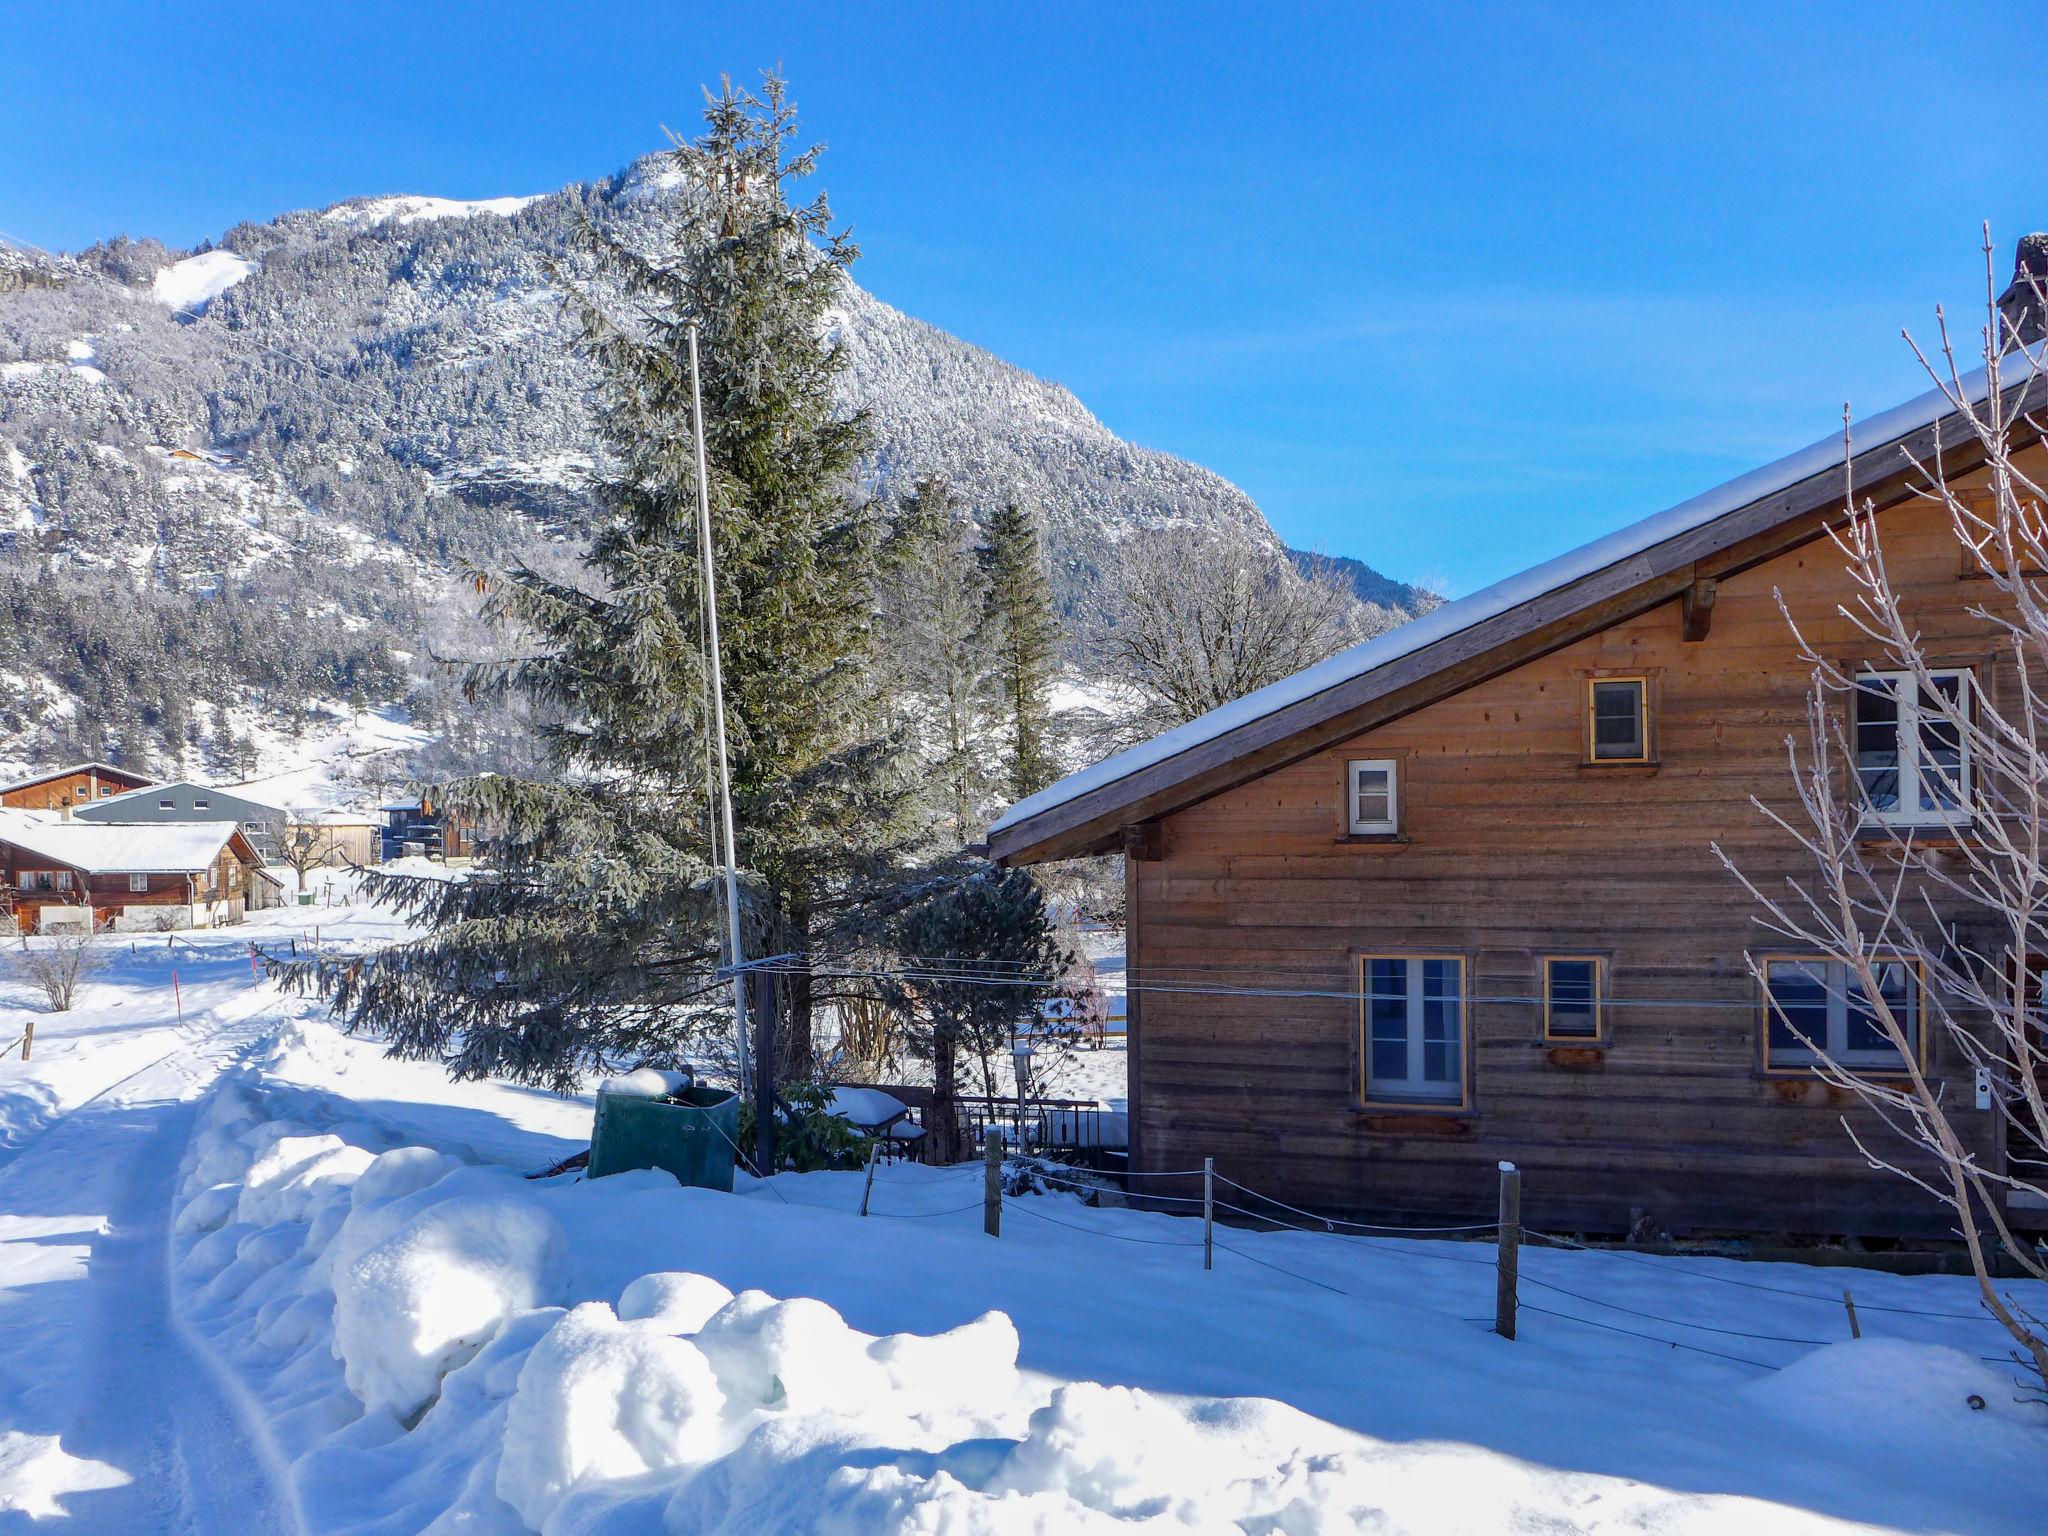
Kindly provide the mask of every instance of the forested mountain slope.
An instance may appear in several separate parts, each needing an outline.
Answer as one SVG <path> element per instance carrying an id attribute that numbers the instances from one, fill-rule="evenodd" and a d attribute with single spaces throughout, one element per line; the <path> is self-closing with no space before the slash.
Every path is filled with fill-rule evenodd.
<path id="1" fill-rule="evenodd" d="M 561 309 L 559 274 L 586 274 L 573 237 L 581 218 L 651 243 L 690 215 L 688 189 L 655 160 L 545 196 L 464 203 L 421 197 L 374 197 L 237 226 L 198 254 L 122 238 L 64 258 L 0 248 L 0 766 L 52 755 L 111 755 L 162 769 L 225 772 L 242 765 L 253 721 L 288 726 L 325 706 L 401 702 L 462 761 L 501 754 L 517 733 L 456 704 L 435 658 L 473 648 L 477 638 L 456 576 L 468 563 L 574 562 L 583 538 L 581 476 L 591 463 L 590 372 Z M 1070 394 L 851 288 L 835 318 L 848 349 L 847 400 L 872 412 L 878 436 L 866 473 L 879 495 L 930 472 L 949 476 L 978 514 L 1017 499 L 1043 517 L 1057 598 L 1068 611 L 1112 587 L 1122 541 L 1145 529 L 1190 526 L 1221 542 L 1280 548 L 1259 510 L 1239 489 L 1201 467 L 1118 440 Z M 1391 612 L 1416 606 L 1391 582 L 1380 600 Z"/>

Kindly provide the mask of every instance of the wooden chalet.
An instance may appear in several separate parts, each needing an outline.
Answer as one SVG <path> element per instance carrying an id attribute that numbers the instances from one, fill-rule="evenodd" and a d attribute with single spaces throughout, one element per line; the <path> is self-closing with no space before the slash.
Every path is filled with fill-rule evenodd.
<path id="1" fill-rule="evenodd" d="M 1746 894 L 1708 849 L 1716 840 L 1761 886 L 1812 872 L 1802 853 L 1749 802 L 1752 795 L 1798 819 L 1785 740 L 1805 733 L 1809 680 L 1774 594 L 1780 591 L 1812 642 L 1862 669 L 1870 646 L 1836 610 L 1851 594 L 1841 555 L 1823 535 L 1843 515 L 1844 470 L 1839 436 L 1409 624 L 1052 786 L 1008 811 L 990 830 L 991 857 L 1017 865 L 1121 851 L 1126 857 L 1131 1168 L 1185 1170 L 1213 1155 L 1220 1173 L 1300 1206 L 1394 1218 L 1490 1219 L 1500 1159 L 1521 1166 L 1526 1219 L 1554 1230 L 1947 1237 L 1951 1218 L 1928 1195 L 1859 1155 L 1842 1124 L 1904 1154 L 1853 1096 L 1819 1080 L 1795 1036 L 1770 1020 L 1748 958 L 1764 960 L 1777 998 L 1855 1060 L 1858 1015 L 1839 968 L 1773 943 Z M 1982 600 L 1943 508 L 1915 497 L 1938 439 L 1952 484 L 1968 484 L 1975 444 L 1933 395 L 1857 426 L 1854 486 L 1878 505 L 1888 567 L 1935 660 L 1965 689 L 2014 705 L 2014 665 L 1972 606 Z M 1930 837 L 1971 807 L 1929 809 L 1911 786 L 1941 742 L 1876 674 L 1851 706 L 1875 821 L 1921 825 Z M 1950 1039 L 1923 1038 L 1922 1051 L 1974 1156 L 1997 1165 L 2007 1156 L 2003 1111 L 1974 1094 L 1973 1072 Z M 1921 983 L 1900 965 L 1895 984 L 1910 1009 Z M 2012 1210 L 2016 1226 L 2048 1228 L 2048 1212 Z M 2048 448 L 2024 449 L 2031 474 L 2048 474 Z"/>
<path id="2" fill-rule="evenodd" d="M 87 922 L 126 933 L 210 927 L 243 920 L 263 863 L 242 829 L 229 822 L 136 824 L 100 824 L 35 813 L 0 813 L 0 908 L 22 932 L 46 932 Z M 268 905 L 259 891 L 254 904 Z"/>
<path id="3" fill-rule="evenodd" d="M 382 807 L 383 822 L 381 855 L 391 861 L 412 854 L 442 860 L 474 858 L 476 851 L 476 828 L 469 819 L 426 797 L 390 803 Z"/>
<path id="4" fill-rule="evenodd" d="M 150 786 L 155 782 L 148 776 L 104 762 L 84 762 L 47 770 L 0 786 L 0 808 L 50 810 L 85 805 Z"/>

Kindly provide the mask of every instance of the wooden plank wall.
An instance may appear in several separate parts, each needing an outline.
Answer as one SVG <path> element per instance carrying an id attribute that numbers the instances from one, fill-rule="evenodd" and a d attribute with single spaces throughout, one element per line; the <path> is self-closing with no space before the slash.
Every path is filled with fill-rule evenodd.
<path id="1" fill-rule="evenodd" d="M 1861 660 L 1869 648 L 1834 611 L 1850 592 L 1838 552 L 1822 540 L 1720 581 L 1706 638 L 1687 643 L 1678 599 L 1344 744 L 1164 819 L 1160 857 L 1132 863 L 1132 984 L 1202 982 L 1356 991 L 1352 957 L 1358 950 L 1461 953 L 1473 999 L 1539 996 L 1544 953 L 1607 956 L 1607 1044 L 1593 1052 L 1546 1044 L 1535 1003 L 1475 1000 L 1469 1007 L 1471 1109 L 1463 1114 L 1367 1113 L 1353 1107 L 1359 1011 L 1350 1001 L 1133 992 L 1134 1167 L 1179 1170 L 1214 1155 L 1220 1171 L 1295 1204 L 1384 1215 L 1488 1217 L 1502 1157 L 1524 1168 L 1524 1209 L 1532 1225 L 1621 1232 L 1642 1219 L 1665 1230 L 1944 1235 L 1949 1220 L 1927 1195 L 1865 1165 L 1840 1123 L 1862 1112 L 1810 1076 L 1769 1076 L 1759 1064 L 1759 1003 L 1744 951 L 1783 949 L 1754 924 L 1752 903 L 1708 848 L 1714 839 L 1764 882 L 1802 871 L 1797 850 L 1748 803 L 1751 796 L 1791 809 L 1785 737 L 1804 731 L 1807 680 L 1772 589 L 1831 654 Z M 1965 610 L 1985 584 L 1960 580 L 1960 555 L 1941 512 L 1913 504 L 1885 515 L 1888 563 L 1941 659 L 1989 662 L 1992 637 Z M 1604 669 L 1652 678 L 1655 764 L 1628 768 L 1584 766 L 1586 676 Z M 1346 761 L 1363 757 L 1401 760 L 1402 840 L 1354 841 L 1343 830 Z M 1971 1074 L 1937 1041 L 1931 1065 L 1960 1105 L 1971 1103 Z M 1963 1109 L 1958 1122 L 1983 1157 L 1999 1156 L 1996 1115 Z"/>

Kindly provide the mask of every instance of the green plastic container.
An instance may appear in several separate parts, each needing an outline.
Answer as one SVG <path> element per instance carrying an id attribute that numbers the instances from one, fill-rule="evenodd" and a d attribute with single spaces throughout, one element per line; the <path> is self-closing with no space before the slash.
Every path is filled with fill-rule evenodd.
<path id="1" fill-rule="evenodd" d="M 660 1168 L 669 1172 L 683 1185 L 729 1192 L 733 1190 L 738 1124 L 739 1097 L 725 1090 L 691 1086 L 676 1092 L 679 1103 L 601 1091 L 598 1096 L 588 1174 L 594 1178 L 634 1169 Z"/>

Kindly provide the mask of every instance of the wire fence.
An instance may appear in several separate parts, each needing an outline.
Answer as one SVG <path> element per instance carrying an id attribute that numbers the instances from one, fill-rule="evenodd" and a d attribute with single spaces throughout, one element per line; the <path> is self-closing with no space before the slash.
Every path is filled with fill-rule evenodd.
<path id="1" fill-rule="evenodd" d="M 1645 1297 L 1602 1295 L 1598 1285 L 1567 1285 L 1551 1275 L 1529 1273 L 1503 1251 L 1490 1255 L 1451 1251 L 1487 1237 L 1501 1244 L 1509 1232 L 1499 1223 L 1398 1224 L 1362 1222 L 1310 1212 L 1209 1169 L 1137 1170 L 1114 1178 L 1041 1163 L 1025 1163 L 1023 1180 L 1005 1174 L 996 1189 L 997 1210 L 1093 1239 L 1125 1245 L 1218 1253 L 1324 1293 L 1368 1301 L 1358 1290 L 1253 1250 L 1243 1236 L 1284 1232 L 1319 1239 L 1335 1238 L 1408 1263 L 1472 1265 L 1497 1272 L 1509 1262 L 1511 1310 L 1764 1371 L 1774 1371 L 1791 1362 L 1738 1352 L 1744 1344 L 1804 1350 L 1846 1342 L 1856 1334 L 1844 1297 L 1733 1277 L 1690 1265 L 1681 1269 L 1656 1257 L 1627 1253 L 1514 1223 L 1513 1247 L 1525 1238 L 1561 1250 L 1603 1255 L 1606 1260 L 1655 1267 L 1668 1278 L 1729 1285 L 1842 1310 L 1842 1331 L 1777 1332 L 1682 1316 L 1641 1304 Z M 1047 1210 L 1039 1191 L 1096 1199 L 1114 1193 L 1155 1214 L 1203 1221 L 1201 1234 L 1184 1236 L 1110 1230 Z M 1997 1325 L 1990 1314 L 1857 1301 L 1855 1312 Z M 987 1198 L 920 1211 L 886 1210 L 868 1203 L 864 1213 L 894 1219 L 948 1217 L 991 1208 Z M 961 1164 L 919 1185 L 987 1177 L 991 1164 Z M 1146 1188 L 1162 1180 L 1205 1180 L 1202 1196 Z M 1988 1364 L 2013 1365 L 2018 1356 L 1976 1355 Z M 1216 1223 L 1223 1225 L 1234 1241 L 1217 1237 Z M 1524 1287 L 1543 1299 L 1520 1300 Z M 1218 1198 L 1218 1186 L 1237 1198 Z"/>

